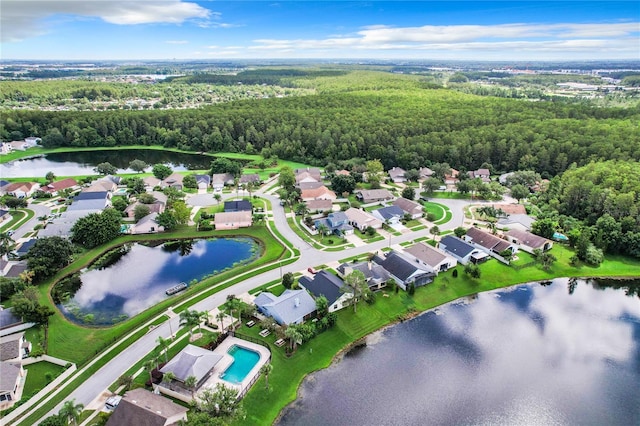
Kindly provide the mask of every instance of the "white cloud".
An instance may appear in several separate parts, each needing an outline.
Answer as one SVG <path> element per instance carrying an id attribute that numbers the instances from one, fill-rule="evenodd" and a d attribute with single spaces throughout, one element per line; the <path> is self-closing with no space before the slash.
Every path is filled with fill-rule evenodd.
<path id="1" fill-rule="evenodd" d="M 2 41 L 16 41 L 35 36 L 41 35 L 47 32 L 43 27 L 45 19 L 55 16 L 67 16 L 85 18 L 98 18 L 109 23 L 119 25 L 128 25 L 158 23 L 180 24 L 188 20 L 198 19 L 205 21 L 219 17 L 219 13 L 213 12 L 195 3 L 178 0 L 138 0 L 134 1 L 120 0 L 73 0 L 53 1 L 31 0 L 3 0 L 1 22 L 2 29 L 1 36 Z"/>
<path id="2" fill-rule="evenodd" d="M 375 25 L 364 27 L 354 35 L 329 37 L 322 39 L 256 39 L 249 49 L 254 51 L 277 52 L 293 50 L 300 53 L 325 52 L 339 56 L 349 55 L 355 51 L 366 52 L 365 56 L 373 56 L 373 52 L 380 51 L 388 52 L 395 57 L 408 57 L 422 55 L 429 51 L 439 54 L 451 52 L 462 53 L 470 57 L 482 57 L 483 52 L 493 52 L 515 56 L 528 52 L 537 52 L 542 59 L 557 56 L 564 59 L 566 54 L 587 54 L 594 59 L 602 54 L 609 58 L 612 53 L 631 58 L 638 58 L 640 50 L 640 22 L 617 22 L 608 24 L 529 24 L 519 23 L 496 25 L 465 25 L 402 27 L 393 27 L 382 25 Z"/>

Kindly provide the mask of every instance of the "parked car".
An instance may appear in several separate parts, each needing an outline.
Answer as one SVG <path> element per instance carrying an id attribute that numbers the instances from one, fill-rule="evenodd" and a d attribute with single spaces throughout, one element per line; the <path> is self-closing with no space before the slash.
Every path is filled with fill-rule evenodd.
<path id="1" fill-rule="evenodd" d="M 313 269 L 315 268 L 310 267 L 308 268 L 308 272 L 312 274 L 316 274 L 318 272 Z"/>

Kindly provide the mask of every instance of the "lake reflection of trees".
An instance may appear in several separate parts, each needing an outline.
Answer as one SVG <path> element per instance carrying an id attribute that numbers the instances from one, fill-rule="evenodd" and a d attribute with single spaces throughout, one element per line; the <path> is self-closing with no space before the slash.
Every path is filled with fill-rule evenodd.
<path id="1" fill-rule="evenodd" d="M 193 240 L 179 240 L 165 243 L 162 247 L 163 251 L 170 253 L 177 252 L 182 256 L 187 256 L 192 252 L 193 248 Z"/>

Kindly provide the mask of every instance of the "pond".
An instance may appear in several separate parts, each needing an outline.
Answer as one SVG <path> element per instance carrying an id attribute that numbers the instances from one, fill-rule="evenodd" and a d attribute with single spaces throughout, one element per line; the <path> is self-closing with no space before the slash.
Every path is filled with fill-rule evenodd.
<path id="1" fill-rule="evenodd" d="M 631 283 L 631 290 L 604 288 L 605 282 L 558 279 L 547 285 L 534 284 L 518 286 L 511 289 L 481 294 L 472 299 L 448 305 L 369 336 L 365 347 L 353 350 L 329 368 L 310 375 L 302 383 L 298 400 L 284 410 L 279 425 L 569 425 L 640 425 L 640 313 L 639 282 Z"/>
<path id="2" fill-rule="evenodd" d="M 96 174 L 93 170 L 100 163 L 109 162 L 118 168 L 118 173 L 136 173 L 127 167 L 132 160 L 137 159 L 144 161 L 149 165 L 160 164 L 169 165 L 174 171 L 195 170 L 206 170 L 210 168 L 210 164 L 214 157 L 205 155 L 182 153 L 158 150 L 133 149 L 127 150 L 77 151 L 61 153 L 52 153 L 39 157 L 13 161 L 9 163 L 0 164 L 0 175 L 4 178 L 31 177 L 44 177 L 50 170 L 57 176 L 74 176 Z M 147 171 L 151 170 L 150 166 Z"/>
<path id="3" fill-rule="evenodd" d="M 189 283 L 193 280 L 198 280 L 239 264 L 246 263 L 260 255 L 261 247 L 255 240 L 248 238 L 221 238 L 202 240 L 183 240 L 175 242 L 159 243 L 154 247 L 137 243 L 122 248 L 102 258 L 102 268 L 94 267 L 81 273 L 79 277 L 78 285 L 71 289 L 60 289 L 61 283 L 57 284 L 52 293 L 55 301 L 58 293 L 67 291 L 71 296 L 58 305 L 66 317 L 77 323 L 95 325 L 106 325 L 118 322 L 135 315 L 167 298 L 166 290 L 182 282 Z"/>

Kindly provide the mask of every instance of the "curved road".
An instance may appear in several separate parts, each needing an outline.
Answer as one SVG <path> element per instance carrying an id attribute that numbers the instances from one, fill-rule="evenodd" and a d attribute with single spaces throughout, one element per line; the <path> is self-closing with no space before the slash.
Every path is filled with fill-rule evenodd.
<path id="1" fill-rule="evenodd" d="M 156 341 L 159 336 L 169 339 L 171 332 L 179 330 L 179 316 L 174 316 L 139 339 L 122 352 L 114 357 L 70 394 L 65 400 L 73 399 L 87 406 L 98 397 L 114 382 L 132 366 L 149 353 L 156 345 Z M 283 207 L 279 205 L 279 198 L 258 191 L 256 194 L 271 200 L 275 226 L 281 234 L 300 250 L 300 257 L 296 262 L 282 267 L 282 273 L 304 270 L 311 266 L 325 264 L 352 256 L 379 250 L 390 245 L 412 240 L 430 234 L 428 229 L 393 237 L 389 240 L 380 241 L 364 246 L 336 252 L 319 251 L 313 248 L 289 228 Z M 221 291 L 193 305 L 192 309 L 200 311 L 211 310 L 225 303 L 227 296 L 231 294 L 241 294 L 266 283 L 280 278 L 279 267 L 267 272 L 254 276 Z M 439 228 L 443 230 L 452 229 L 462 225 L 464 219 L 463 208 L 470 201 L 437 199 L 433 201 L 449 206 L 453 214 L 453 219 Z M 210 194 L 194 195 L 188 202 L 198 206 L 213 205 L 217 203 Z M 63 404 L 59 404 L 44 417 L 57 413 Z M 225 194 L 224 198 L 233 198 L 235 194 Z M 210 204 L 206 203 L 209 198 Z"/>

